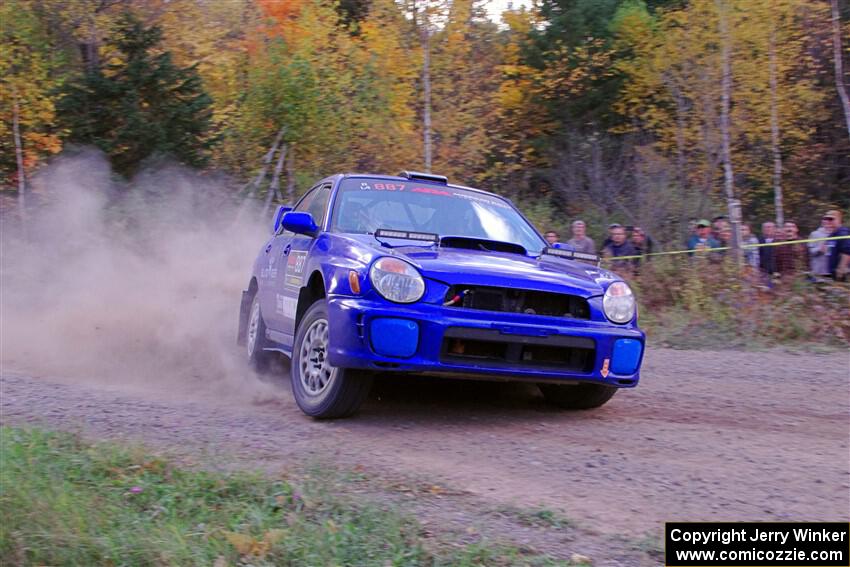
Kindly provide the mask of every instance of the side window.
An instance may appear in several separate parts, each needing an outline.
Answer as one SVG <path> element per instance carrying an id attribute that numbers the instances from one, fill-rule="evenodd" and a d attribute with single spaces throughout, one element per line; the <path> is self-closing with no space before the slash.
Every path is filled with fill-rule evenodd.
<path id="1" fill-rule="evenodd" d="M 314 188 L 309 191 L 297 204 L 293 210 L 297 212 L 310 212 L 309 208 L 316 196 L 320 190 L 319 188 Z"/>
<path id="2" fill-rule="evenodd" d="M 308 206 L 307 210 L 312 216 L 317 225 L 321 227 L 323 224 L 331 192 L 330 189 L 330 185 L 324 185 L 315 192 L 315 197 Z"/>
<path id="3" fill-rule="evenodd" d="M 315 198 L 319 190 L 318 188 L 313 188 L 306 194 L 300 200 L 293 209 L 293 211 L 302 212 L 307 211 L 309 207 Z M 277 234 L 280 235 L 288 232 L 281 226 Z"/>

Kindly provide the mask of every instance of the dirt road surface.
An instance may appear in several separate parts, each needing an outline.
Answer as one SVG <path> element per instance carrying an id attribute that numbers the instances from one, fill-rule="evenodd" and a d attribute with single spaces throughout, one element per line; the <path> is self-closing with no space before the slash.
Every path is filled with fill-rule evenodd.
<path id="1" fill-rule="evenodd" d="M 244 382 L 205 382 L 203 376 L 172 383 L 167 376 L 154 376 L 146 383 L 123 384 L 120 376 L 81 378 L 33 375 L 22 365 L 4 364 L 2 382 L 2 424 L 35 424 L 80 432 L 89 437 L 134 440 L 179 454 L 203 454 L 208 461 L 269 470 L 305 462 L 331 462 L 363 471 L 401 499 L 426 524 L 518 543 L 566 558 L 575 552 L 591 555 L 597 565 L 658 564 L 663 521 L 780 520 L 849 520 L 850 511 L 850 356 L 847 352 L 817 355 L 782 352 L 707 352 L 649 349 L 640 387 L 620 392 L 607 406 L 592 412 L 564 412 L 546 405 L 533 386 L 398 378 L 381 380 L 359 416 L 345 421 L 317 422 L 303 416 L 294 404 L 285 378 L 267 385 L 246 377 Z M 538 525 L 523 510 L 552 510 L 570 525 Z"/>

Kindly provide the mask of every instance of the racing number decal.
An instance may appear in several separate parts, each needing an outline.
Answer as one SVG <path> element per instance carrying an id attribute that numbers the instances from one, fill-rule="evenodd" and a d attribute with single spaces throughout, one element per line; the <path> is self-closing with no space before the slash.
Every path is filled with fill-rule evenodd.
<path id="1" fill-rule="evenodd" d="M 285 273 L 285 285 L 293 287 L 301 287 L 303 280 L 303 274 L 306 266 L 307 252 L 305 251 L 292 251 L 288 257 Z"/>
<path id="2" fill-rule="evenodd" d="M 361 182 L 360 186 L 360 190 L 392 191 L 404 191 L 407 184 L 399 183 L 376 183 L 370 184 L 366 182 Z"/>

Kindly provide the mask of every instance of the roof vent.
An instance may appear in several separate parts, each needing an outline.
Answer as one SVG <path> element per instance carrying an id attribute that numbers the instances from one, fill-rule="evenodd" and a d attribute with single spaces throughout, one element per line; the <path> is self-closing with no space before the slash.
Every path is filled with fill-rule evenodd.
<path id="1" fill-rule="evenodd" d="M 411 171 L 402 171 L 398 176 L 413 180 L 420 180 L 447 185 L 448 181 L 446 176 L 438 175 L 427 173 Z"/>

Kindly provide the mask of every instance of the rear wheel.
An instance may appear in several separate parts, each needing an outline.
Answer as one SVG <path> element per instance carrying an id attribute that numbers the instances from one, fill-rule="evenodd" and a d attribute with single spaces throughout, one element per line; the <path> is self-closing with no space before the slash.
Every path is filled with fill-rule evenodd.
<path id="1" fill-rule="evenodd" d="M 590 409 L 600 407 L 610 400 L 616 392 L 617 388 L 605 385 L 588 383 L 573 385 L 541 384 L 537 385 L 548 402 L 566 409 Z"/>
<path id="2" fill-rule="evenodd" d="M 258 296 L 255 294 L 249 313 L 249 318 L 246 333 L 247 356 L 250 364 L 256 371 L 264 371 L 268 369 L 271 360 L 272 354 L 263 350 L 267 346 L 266 329 L 262 315 Z"/>
<path id="3" fill-rule="evenodd" d="M 329 347 L 329 327 L 326 300 L 319 300 L 308 309 L 298 327 L 294 341 L 291 370 L 291 380 L 294 398 L 298 406 L 305 414 L 318 418 L 336 418 L 345 417 L 355 413 L 367 396 L 372 382 L 371 374 L 356 370 L 333 367 L 328 363 Z"/>

